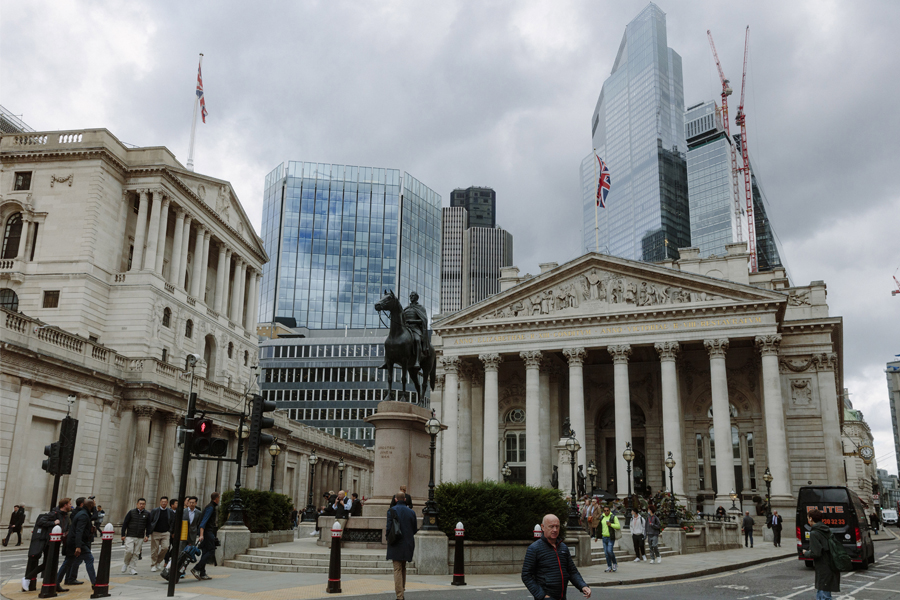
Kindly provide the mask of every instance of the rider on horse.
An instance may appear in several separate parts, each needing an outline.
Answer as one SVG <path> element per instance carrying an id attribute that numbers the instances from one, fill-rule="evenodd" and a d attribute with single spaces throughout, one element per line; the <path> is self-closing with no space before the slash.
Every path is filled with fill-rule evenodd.
<path id="1" fill-rule="evenodd" d="M 427 348 L 428 341 L 427 336 L 428 319 L 426 310 L 422 305 L 418 304 L 419 295 L 414 290 L 409 297 L 410 303 L 403 311 L 403 316 L 414 343 L 414 350 L 415 362 L 414 369 L 420 368 L 420 362 L 423 353 L 423 349 Z"/>

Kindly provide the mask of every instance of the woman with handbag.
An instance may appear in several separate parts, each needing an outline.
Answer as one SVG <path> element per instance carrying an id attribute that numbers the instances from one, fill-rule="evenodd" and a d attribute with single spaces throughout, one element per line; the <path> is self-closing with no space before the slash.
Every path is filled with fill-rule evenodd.
<path id="1" fill-rule="evenodd" d="M 617 561 L 614 552 L 614 545 L 615 541 L 620 534 L 621 526 L 616 515 L 611 515 L 610 507 L 606 505 L 603 509 L 603 514 L 600 520 L 600 525 L 604 552 L 607 564 L 607 569 L 603 572 L 617 572 Z"/>

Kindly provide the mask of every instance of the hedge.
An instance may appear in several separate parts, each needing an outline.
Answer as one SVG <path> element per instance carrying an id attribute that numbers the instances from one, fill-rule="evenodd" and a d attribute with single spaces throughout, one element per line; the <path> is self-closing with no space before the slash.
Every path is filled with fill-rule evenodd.
<path id="1" fill-rule="evenodd" d="M 254 534 L 276 530 L 288 530 L 292 528 L 290 516 L 293 503 L 289 496 L 273 492 L 248 489 L 241 489 L 241 498 L 243 506 L 243 522 Z M 233 490 L 222 493 L 218 519 L 220 528 L 228 518 L 230 504 L 234 495 Z"/>
<path id="2" fill-rule="evenodd" d="M 543 516 L 550 513 L 557 515 L 563 528 L 561 535 L 566 535 L 564 530 L 568 512 L 568 505 L 559 490 L 493 482 L 472 483 L 467 481 L 459 483 L 445 483 L 435 487 L 435 499 L 439 507 L 438 527 L 449 537 L 453 537 L 456 524 L 460 521 L 464 524 L 466 539 L 475 541 L 514 540 L 532 540 L 534 525 L 541 523 Z"/>

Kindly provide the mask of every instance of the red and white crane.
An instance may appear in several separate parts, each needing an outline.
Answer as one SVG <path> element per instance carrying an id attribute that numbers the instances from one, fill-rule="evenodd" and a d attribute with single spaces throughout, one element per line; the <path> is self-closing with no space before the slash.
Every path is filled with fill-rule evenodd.
<path id="1" fill-rule="evenodd" d="M 730 126 L 728 114 L 728 106 L 727 99 L 733 92 L 729 81 L 725 76 L 721 66 L 710 30 L 707 31 L 710 46 L 716 63 L 722 86 L 721 100 L 722 106 L 722 122 L 729 142 L 733 141 L 730 132 Z M 731 161 L 732 180 L 733 190 L 732 195 L 734 202 L 734 221 L 736 226 L 737 242 L 743 241 L 742 234 L 742 227 L 741 222 L 743 219 L 739 197 L 738 174 L 739 169 L 737 164 L 735 151 L 733 148 L 730 153 Z"/>
<path id="2" fill-rule="evenodd" d="M 736 124 L 741 128 L 741 151 L 743 162 L 742 172 L 743 171 L 745 187 L 746 213 L 748 228 L 748 250 L 750 254 L 751 272 L 757 272 L 758 266 L 756 249 L 755 222 L 751 182 L 746 124 L 746 116 L 744 110 L 744 101 L 745 97 L 747 65 L 749 44 L 749 26 L 747 26 L 745 36 L 745 43 L 740 102 L 735 119 Z"/>

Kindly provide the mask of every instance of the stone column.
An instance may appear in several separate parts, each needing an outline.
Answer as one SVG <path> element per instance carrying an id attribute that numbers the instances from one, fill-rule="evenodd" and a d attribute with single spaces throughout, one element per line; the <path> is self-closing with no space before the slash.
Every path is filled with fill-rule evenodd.
<path id="1" fill-rule="evenodd" d="M 458 427 L 457 434 L 458 444 L 456 460 L 458 464 L 457 475 L 459 481 L 472 481 L 472 400 L 471 396 L 472 378 L 472 368 L 469 364 L 464 362 L 458 368 L 459 389 L 458 404 Z"/>
<path id="2" fill-rule="evenodd" d="M 236 317 L 235 322 L 243 327 L 245 309 L 245 297 L 246 277 L 248 265 L 247 262 L 242 260 L 239 273 L 236 273 L 237 280 L 236 285 L 238 286 L 237 295 L 237 304 L 235 312 Z"/>
<path id="3" fill-rule="evenodd" d="M 199 295 L 196 299 L 206 304 L 206 290 L 208 275 L 208 271 L 209 251 L 211 234 L 208 229 L 203 236 L 203 246 L 201 260 L 201 273 L 199 291 Z"/>
<path id="4" fill-rule="evenodd" d="M 204 227 L 198 223 L 196 232 L 193 256 L 194 258 L 192 274 L 191 278 L 190 295 L 196 299 L 199 299 L 201 278 L 202 260 L 205 232 Z"/>
<path id="5" fill-rule="evenodd" d="M 190 236 L 192 217 L 186 213 L 183 225 L 183 233 L 181 253 L 181 258 L 179 262 L 179 272 L 177 275 L 177 281 L 174 286 L 185 289 L 186 294 L 190 292 L 185 284 L 185 278 L 187 270 L 188 258 L 190 243 Z"/>
<path id="6" fill-rule="evenodd" d="M 457 459 L 458 447 L 458 370 L 461 359 L 457 356 L 443 356 L 442 363 L 445 373 L 445 383 L 442 398 L 443 404 L 444 424 L 448 427 L 443 435 L 442 468 L 442 482 L 459 482 L 458 475 Z"/>
<path id="7" fill-rule="evenodd" d="M 178 207 L 175 212 L 176 216 L 175 228 L 173 234 L 173 244 L 170 269 L 168 280 L 170 284 L 180 287 L 178 279 L 178 274 L 181 270 L 181 264 L 185 214 L 182 208 Z"/>
<path id="8" fill-rule="evenodd" d="M 247 301 L 245 314 L 241 326 L 255 335 L 255 316 L 256 312 L 255 303 L 258 296 L 257 281 L 257 276 L 255 271 L 248 266 L 247 271 Z"/>
<path id="9" fill-rule="evenodd" d="M 214 310 L 221 314 L 227 306 L 227 301 L 226 297 L 228 289 L 227 284 L 230 267 L 230 252 L 223 243 L 220 243 L 217 270 L 216 296 L 214 302 Z"/>
<path id="10" fill-rule="evenodd" d="M 8 433 L 4 433 L 4 439 L 8 434 L 11 438 L 9 449 L 9 465 L 28 465 L 29 430 L 31 430 L 32 418 L 31 405 L 32 391 L 35 384 L 34 380 L 19 377 L 19 390 L 14 424 L 10 428 Z M 50 494 L 47 494 L 47 499 L 22 499 L 18 497 L 24 486 L 24 480 L 29 477 L 36 477 L 40 474 L 33 472 L 39 470 L 39 465 L 29 465 L 30 469 L 20 468 L 8 469 L 7 474 L 6 485 L 4 489 L 3 507 L 11 509 L 14 504 L 22 502 L 27 502 L 41 512 L 45 511 L 47 507 L 39 505 L 49 500 Z M 6 412 L 7 392 L 4 388 L 4 410 Z M 30 518 L 32 523 L 38 514 L 31 514 Z M 9 417 L 4 414 L 4 421 L 9 424 Z"/>
<path id="11" fill-rule="evenodd" d="M 256 335 L 256 331 L 258 326 L 260 292 L 261 274 L 254 272 L 253 279 L 253 309 L 248 320 L 248 329 L 251 331 L 252 335 Z"/>
<path id="12" fill-rule="evenodd" d="M 239 297 L 238 296 L 240 288 L 240 276 L 242 272 L 242 268 L 243 260 L 239 257 L 233 256 L 232 259 L 235 266 L 231 286 L 231 309 L 229 312 L 229 320 L 237 323 Z"/>
<path id="13" fill-rule="evenodd" d="M 677 466 L 672 471 L 674 488 L 676 495 L 683 496 L 685 492 L 684 479 L 685 464 L 684 460 L 681 410 L 677 384 L 676 361 L 680 346 L 678 342 L 664 342 L 654 344 L 661 360 L 661 376 L 664 447 L 660 449 L 664 458 L 671 451 Z M 647 444 L 648 451 L 652 445 Z"/>
<path id="14" fill-rule="evenodd" d="M 716 481 L 717 485 L 716 496 L 716 505 L 730 506 L 730 492 L 735 489 L 730 413 L 725 355 L 729 346 L 729 340 L 725 338 L 705 340 L 704 345 L 710 354 L 710 368 L 714 434 L 716 453 Z"/>
<path id="15" fill-rule="evenodd" d="M 138 190 L 139 194 L 139 209 L 136 222 L 134 248 L 132 259 L 131 271 L 140 271 L 142 267 L 147 229 L 148 203 L 148 189 Z"/>
<path id="16" fill-rule="evenodd" d="M 484 431 L 483 427 L 484 415 L 484 385 L 483 372 L 476 365 L 473 369 L 471 381 L 471 423 L 472 439 L 471 446 L 472 482 L 480 482 L 484 480 L 483 467 Z"/>
<path id="17" fill-rule="evenodd" d="M 555 448 L 556 443 L 560 437 L 561 430 L 560 425 L 559 387 L 561 370 L 555 365 L 549 372 L 550 377 L 549 398 L 549 410 L 550 414 L 549 419 L 550 434 L 549 441 L 549 449 L 551 460 L 551 467 L 548 473 L 548 477 L 552 475 L 552 466 L 556 464 L 557 458 Z"/>
<path id="18" fill-rule="evenodd" d="M 545 356 L 541 364 L 539 379 L 539 403 L 541 451 L 541 486 L 548 486 L 551 475 L 553 460 L 553 449 L 554 441 L 551 436 L 550 417 L 550 372 L 552 365 L 550 356 Z"/>
<path id="19" fill-rule="evenodd" d="M 704 460 L 703 464 L 705 485 L 704 490 L 709 491 L 713 490 L 712 482 L 711 459 L 712 455 L 711 450 L 710 438 L 708 433 L 702 433 L 702 439 L 704 455 Z"/>
<path id="20" fill-rule="evenodd" d="M 480 354 L 479 358 L 484 364 L 485 379 L 484 392 L 484 414 L 483 421 L 484 425 L 483 442 L 483 476 L 484 480 L 502 481 L 502 476 L 500 472 L 500 455 L 498 443 L 499 435 L 499 385 L 498 380 L 499 368 L 502 358 L 498 353 Z"/>
<path id="21" fill-rule="evenodd" d="M 628 362 L 631 352 L 630 344 L 609 346 L 608 351 L 613 358 L 614 368 L 615 427 L 616 437 L 614 445 L 615 449 L 617 493 L 620 498 L 628 495 L 628 465 L 622 455 L 628 443 L 632 441 Z"/>
<path id="22" fill-rule="evenodd" d="M 30 217 L 23 212 L 21 215 L 22 223 L 21 234 L 17 251 L 16 258 L 19 260 L 26 261 L 26 252 L 27 242 L 29 234 L 31 222 Z"/>
<path id="23" fill-rule="evenodd" d="M 166 413 L 164 417 L 164 429 L 158 474 L 157 492 L 156 496 L 168 495 L 171 499 L 176 496 L 178 492 L 176 487 L 173 473 L 174 455 L 176 443 L 176 430 L 178 423 L 182 421 L 180 415 L 176 413 Z"/>
<path id="24" fill-rule="evenodd" d="M 140 497 L 145 496 L 145 483 L 148 478 L 146 463 L 151 420 L 156 408 L 145 405 L 134 405 L 132 409 L 137 419 L 134 448 L 130 471 L 131 477 L 130 490 L 128 496 L 132 504 Z"/>
<path id="25" fill-rule="evenodd" d="M 540 428 L 540 392 L 539 377 L 542 355 L 540 351 L 521 352 L 520 356 L 525 363 L 526 373 L 526 383 L 525 387 L 526 399 L 526 480 L 527 485 L 539 487 L 541 483 L 541 451 Z"/>
<path id="26" fill-rule="evenodd" d="M 563 355 L 567 358 L 569 366 L 569 406 L 570 424 L 581 447 L 577 455 L 576 470 L 578 465 L 584 465 L 586 460 L 586 438 L 583 369 L 583 361 L 587 354 L 585 348 L 568 348 L 563 350 Z"/>
<path id="27" fill-rule="evenodd" d="M 147 235 L 147 245 L 144 260 L 146 270 L 154 271 L 156 267 L 157 250 L 160 224 L 160 219 L 162 196 L 162 190 L 153 190 L 152 193 L 149 227 Z"/>
<path id="28" fill-rule="evenodd" d="M 763 384 L 763 393 L 767 448 L 767 465 L 773 477 L 771 488 L 773 499 L 777 498 L 781 503 L 790 502 L 792 491 L 786 435 L 784 412 L 778 358 L 778 351 L 781 340 L 781 334 L 756 336 L 755 343 L 761 355 Z"/>
<path id="29" fill-rule="evenodd" d="M 113 407 L 115 400 L 108 398 L 102 398 L 102 408 L 100 428 L 99 434 L 97 440 L 98 444 L 97 461 L 95 465 L 91 491 L 91 495 L 97 496 L 101 495 L 102 487 L 106 482 L 104 480 L 107 455 L 111 452 L 109 440 L 109 436 L 113 411 Z"/>
<path id="30" fill-rule="evenodd" d="M 159 222 L 155 262 L 155 271 L 162 276 L 164 265 L 165 243 L 167 232 L 169 205 L 170 202 L 168 197 L 163 196 L 161 201 Z"/>
<path id="31" fill-rule="evenodd" d="M 814 357 L 817 371 L 816 375 L 822 414 L 822 422 L 824 434 L 825 456 L 827 482 L 844 481 L 843 462 L 843 452 L 841 438 L 840 412 L 842 403 L 838 393 L 835 373 L 837 369 L 837 353 L 824 353 Z M 773 498 L 776 494 L 775 479 L 773 479 L 772 486 Z"/>

